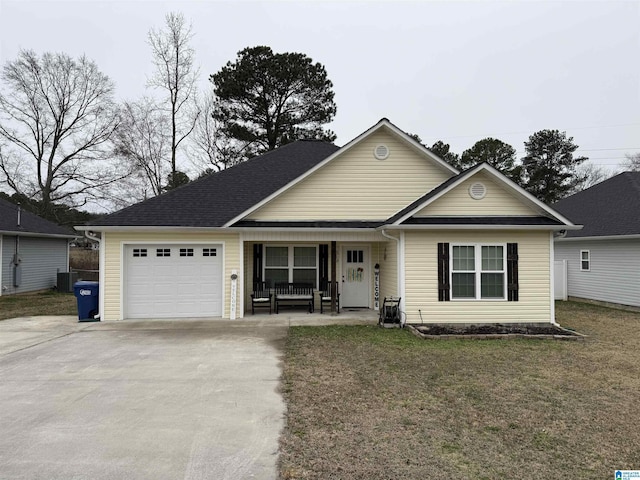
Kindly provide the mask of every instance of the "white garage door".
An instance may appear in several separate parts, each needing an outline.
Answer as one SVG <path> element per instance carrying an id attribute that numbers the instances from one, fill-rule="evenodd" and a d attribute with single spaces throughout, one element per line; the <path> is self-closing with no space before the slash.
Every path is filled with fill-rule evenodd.
<path id="1" fill-rule="evenodd" d="M 154 244 L 143 245 L 125 245 L 125 276 L 124 289 L 125 305 L 124 312 L 125 318 L 168 318 L 222 316 L 222 245 L 214 244 L 195 245 L 185 244 L 176 245 Z"/>

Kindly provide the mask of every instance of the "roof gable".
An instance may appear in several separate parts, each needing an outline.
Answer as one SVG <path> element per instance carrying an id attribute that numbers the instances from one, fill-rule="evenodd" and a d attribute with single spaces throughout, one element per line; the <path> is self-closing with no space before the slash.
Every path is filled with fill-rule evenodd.
<path id="1" fill-rule="evenodd" d="M 378 129 L 344 152 L 340 149 L 332 160 L 282 191 L 244 218 L 248 220 L 265 221 L 291 221 L 314 220 L 318 221 L 347 220 L 383 221 L 395 212 L 445 181 L 452 175 L 450 171 L 442 169 L 439 165 L 417 153 L 415 149 L 388 129 Z M 375 151 L 382 147 L 388 155 L 383 159 L 376 158 Z"/>
<path id="2" fill-rule="evenodd" d="M 459 210 L 458 217 L 465 217 L 486 215 L 491 217 L 500 216 L 512 217 L 517 216 L 545 216 L 569 226 L 574 226 L 572 222 L 540 201 L 503 175 L 487 163 L 481 163 L 470 168 L 449 180 L 406 207 L 388 220 L 388 224 L 400 225 L 412 218 L 432 215 L 439 216 L 447 212 L 441 208 L 434 208 L 430 214 L 430 205 L 438 206 L 437 202 L 446 198 L 451 192 L 468 190 L 468 186 L 474 183 L 476 178 L 491 181 L 491 188 L 497 187 L 501 193 L 498 197 L 504 200 L 505 193 L 513 200 L 507 208 L 501 211 L 494 211 L 495 205 L 486 212 L 469 210 Z M 447 213 L 447 217 L 455 217 L 456 213 Z"/>
<path id="3" fill-rule="evenodd" d="M 31 234 L 49 236 L 62 236 L 72 238 L 76 236 L 73 231 L 25 210 L 20 208 L 20 225 L 18 225 L 18 206 L 10 202 L 0 198 L 0 232 L 22 234 Z"/>
<path id="4" fill-rule="evenodd" d="M 349 155 L 370 140 L 381 134 L 389 136 L 393 141 L 409 150 L 419 158 L 423 159 L 435 168 L 440 171 L 442 176 L 438 183 L 443 179 L 457 174 L 457 170 L 393 124 L 388 119 L 383 118 L 376 124 L 345 145 L 309 170 L 249 209 L 228 222 L 227 227 L 244 218 L 253 218 L 251 214 L 308 179 L 318 171 L 325 168 L 332 163 L 337 162 L 342 158 Z M 387 215 L 383 215 L 380 220 L 384 219 Z M 423 192 L 430 188 L 423 188 Z"/>
<path id="5" fill-rule="evenodd" d="M 580 237 L 611 236 L 640 235 L 640 172 L 624 172 L 557 202 L 552 206 L 573 221 L 584 225 L 583 230 L 568 233 L 567 238 Z"/>

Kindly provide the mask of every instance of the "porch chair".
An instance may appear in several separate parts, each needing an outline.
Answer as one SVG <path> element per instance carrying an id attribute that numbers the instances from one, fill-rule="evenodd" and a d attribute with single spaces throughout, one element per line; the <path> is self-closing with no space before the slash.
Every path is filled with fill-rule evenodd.
<path id="1" fill-rule="evenodd" d="M 272 294 L 267 286 L 266 282 L 257 282 L 254 286 L 253 291 L 251 295 L 252 309 L 252 314 L 255 314 L 255 308 L 269 308 L 269 314 L 273 313 L 272 312 Z"/>
<path id="2" fill-rule="evenodd" d="M 319 291 L 321 314 L 323 313 L 323 307 L 326 303 L 331 309 L 331 292 L 330 288 L 331 282 L 325 281 L 321 281 L 321 287 Z M 334 282 L 335 289 L 336 293 L 336 305 L 337 309 L 336 313 L 340 314 L 339 313 L 340 297 L 338 290 L 338 282 Z"/>

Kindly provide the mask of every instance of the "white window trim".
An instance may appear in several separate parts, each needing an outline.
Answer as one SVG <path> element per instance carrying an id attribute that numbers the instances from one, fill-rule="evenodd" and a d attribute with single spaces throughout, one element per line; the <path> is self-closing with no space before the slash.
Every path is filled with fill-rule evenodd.
<path id="1" fill-rule="evenodd" d="M 507 243 L 464 243 L 451 243 L 449 254 L 449 274 L 450 296 L 451 301 L 471 302 L 484 301 L 507 301 Z M 482 298 L 481 293 L 481 277 L 482 273 L 502 273 L 504 278 L 503 285 L 503 294 L 502 298 Z M 457 298 L 453 296 L 453 273 L 474 273 L 475 277 L 475 298 Z M 486 246 L 501 246 L 503 249 L 503 269 L 499 271 L 491 270 L 482 271 L 482 247 Z M 458 270 L 454 272 L 453 265 L 453 251 L 454 247 L 474 247 L 474 255 L 475 271 Z"/>
<path id="2" fill-rule="evenodd" d="M 269 269 L 282 269 L 287 268 L 288 272 L 288 282 L 293 284 L 293 271 L 296 269 L 309 269 L 312 267 L 294 267 L 294 249 L 297 247 L 304 247 L 308 248 L 310 247 L 315 249 L 315 266 L 313 267 L 316 271 L 315 276 L 315 288 L 319 287 L 319 249 L 317 244 L 264 244 L 264 258 L 262 268 L 262 278 L 266 280 L 266 271 Z M 267 267 L 266 262 L 267 255 L 265 250 L 270 247 L 288 247 L 288 263 L 286 267 L 282 266 L 276 267 Z"/>
<path id="3" fill-rule="evenodd" d="M 579 260 L 580 264 L 580 271 L 586 271 L 586 272 L 590 271 L 591 261 L 590 254 L 590 250 L 580 250 L 580 256 Z M 583 262 L 587 262 L 588 266 L 588 268 L 583 268 Z M 583 258 L 583 253 L 587 253 L 587 258 L 585 261 Z"/>

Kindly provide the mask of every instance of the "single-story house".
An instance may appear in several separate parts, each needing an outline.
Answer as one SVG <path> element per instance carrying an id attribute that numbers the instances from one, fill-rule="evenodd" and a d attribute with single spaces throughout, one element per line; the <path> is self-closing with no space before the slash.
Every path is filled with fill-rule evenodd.
<path id="1" fill-rule="evenodd" d="M 576 298 L 630 306 L 640 307 L 640 172 L 624 172 L 558 202 L 554 205 L 555 209 L 574 221 L 584 225 L 581 231 L 568 231 L 566 236 L 556 237 L 555 252 L 555 261 L 566 261 L 568 296 Z"/>
<path id="2" fill-rule="evenodd" d="M 255 285 L 265 281 L 271 288 L 277 282 L 309 282 L 317 289 L 323 282 L 337 282 L 341 307 L 378 309 L 386 296 L 402 297 L 400 305 L 408 322 L 554 322 L 553 281 L 553 238 L 558 232 L 578 227 L 485 163 L 460 173 L 385 118 L 342 147 L 320 141 L 297 141 L 177 189 L 93 221 L 81 228 L 100 241 L 100 310 L 103 321 L 142 318 L 216 317 L 235 319 L 251 312 L 251 294 Z"/>
<path id="3" fill-rule="evenodd" d="M 2 263 L 0 270 L 0 295 L 6 295 L 47 289 L 57 286 L 57 272 L 67 272 L 69 268 L 69 242 L 77 236 L 74 232 L 29 212 L 10 202 L 0 198 L 0 258 Z"/>

